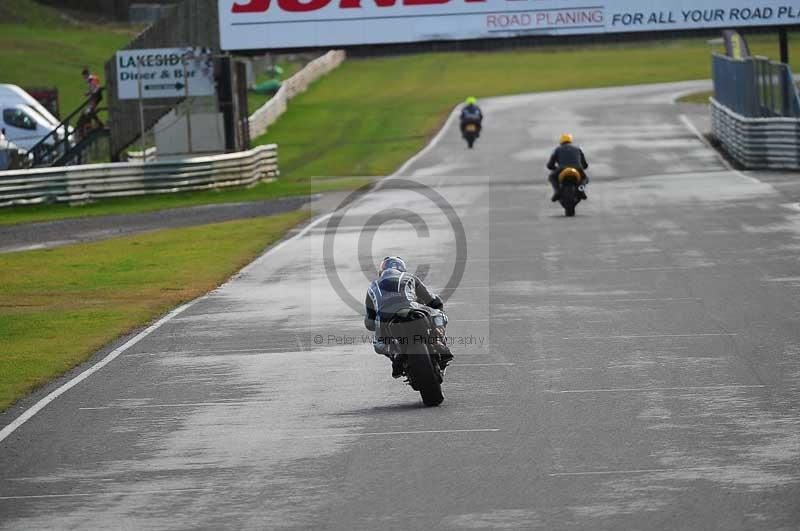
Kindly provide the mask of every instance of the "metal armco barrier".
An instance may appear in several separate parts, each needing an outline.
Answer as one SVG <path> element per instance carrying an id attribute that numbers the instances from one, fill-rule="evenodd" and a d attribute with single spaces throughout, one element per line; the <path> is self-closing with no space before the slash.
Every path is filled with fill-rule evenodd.
<path id="1" fill-rule="evenodd" d="M 271 99 L 249 117 L 250 137 L 255 138 L 265 133 L 268 127 L 274 123 L 287 109 L 289 101 L 307 89 L 310 84 L 338 67 L 345 59 L 346 55 L 344 51 L 334 50 L 312 61 L 296 74 L 283 82 L 282 86 Z"/>
<path id="2" fill-rule="evenodd" d="M 160 161 L 146 164 L 136 163 L 96 164 L 89 165 L 0 172 L 0 207 L 17 205 L 58 202 L 80 202 L 104 198 L 134 196 L 244 186 L 278 176 L 277 145 L 273 144 L 258 147 L 248 151 L 221 155 L 199 157 L 170 161 Z"/>
<path id="3" fill-rule="evenodd" d="M 800 169 L 800 119 L 779 117 L 769 118 L 748 118 L 733 111 L 712 98 L 711 102 L 712 134 L 719 142 L 724 150 L 740 165 L 749 169 Z"/>

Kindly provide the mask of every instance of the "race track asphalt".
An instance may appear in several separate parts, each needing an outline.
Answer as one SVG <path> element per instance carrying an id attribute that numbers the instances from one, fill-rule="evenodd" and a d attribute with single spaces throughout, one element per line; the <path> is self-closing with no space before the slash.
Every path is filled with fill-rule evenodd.
<path id="1" fill-rule="evenodd" d="M 94 374 L 62 394 L 0 442 L 0 529 L 609 529 L 783 530 L 800 528 L 800 178 L 796 175 L 740 173 L 729 168 L 689 127 L 671 96 L 700 85 L 686 83 L 503 97 L 482 102 L 488 120 L 475 150 L 467 150 L 452 120 L 433 146 L 380 188 L 356 199 L 341 217 L 320 218 L 248 267 L 238 277 L 166 321 Z M 369 282 L 366 273 L 386 254 L 400 254 L 423 273 L 430 287 L 444 292 L 456 362 L 447 372 L 444 405 L 427 410 L 410 388 L 391 378 L 388 361 L 372 353 L 357 307 Z M 562 130 L 573 132 L 589 158 L 593 183 L 575 218 L 567 218 L 550 199 L 543 164 Z M 4 426 L 67 379 L 63 379 L 0 417 Z"/>
<path id="2" fill-rule="evenodd" d="M 0 253 L 18 252 L 59 247 L 72 244 L 97 241 L 164 229 L 188 227 L 221 222 L 282 214 L 301 208 L 314 208 L 321 196 L 300 196 L 270 200 L 164 209 L 156 211 L 121 215 L 85 217 L 39 222 L 5 225 L 0 225 Z"/>

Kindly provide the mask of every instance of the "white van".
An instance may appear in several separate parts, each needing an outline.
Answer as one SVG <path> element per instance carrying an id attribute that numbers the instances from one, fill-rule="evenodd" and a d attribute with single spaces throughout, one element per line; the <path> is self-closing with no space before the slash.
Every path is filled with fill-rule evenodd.
<path id="1" fill-rule="evenodd" d="M 0 127 L 5 130 L 7 138 L 21 149 L 29 150 L 59 126 L 60 122 L 41 104 L 18 86 L 7 84 L 0 84 Z M 59 139 L 64 137 L 63 129 L 56 134 Z M 73 128 L 69 128 L 70 134 Z"/>

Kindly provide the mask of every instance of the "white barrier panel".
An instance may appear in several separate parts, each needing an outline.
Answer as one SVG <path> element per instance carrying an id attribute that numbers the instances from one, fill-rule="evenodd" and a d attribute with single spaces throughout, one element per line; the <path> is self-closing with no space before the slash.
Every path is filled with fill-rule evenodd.
<path id="1" fill-rule="evenodd" d="M 266 103 L 249 117 L 250 137 L 255 138 L 265 133 L 269 127 L 287 110 L 289 101 L 299 94 L 305 91 L 311 83 L 322 77 L 338 67 L 345 59 L 346 55 L 344 51 L 330 51 L 324 55 L 312 61 L 296 74 L 284 82 L 276 94 Z"/>
<path id="2" fill-rule="evenodd" d="M 773 118 L 748 118 L 738 114 L 711 98 L 712 135 L 735 162 L 748 169 L 800 169 L 800 119 L 779 117 Z"/>
<path id="3" fill-rule="evenodd" d="M 130 163 L 98 164 L 0 172 L 0 207 L 16 205 L 58 202 L 82 202 L 96 199 L 213 189 L 250 185 L 262 180 L 276 178 L 279 174 L 277 162 L 277 145 L 272 144 L 258 147 L 248 151 L 228 154 L 149 163 Z"/>
<path id="4" fill-rule="evenodd" d="M 572 35 L 651 31 L 665 31 L 783 25 L 794 25 L 800 21 L 800 6 L 785 0 L 603 0 L 597 1 L 559 0 L 218 0 L 221 46 L 226 50 L 299 48 L 452 40 L 503 38 L 536 35 Z"/>

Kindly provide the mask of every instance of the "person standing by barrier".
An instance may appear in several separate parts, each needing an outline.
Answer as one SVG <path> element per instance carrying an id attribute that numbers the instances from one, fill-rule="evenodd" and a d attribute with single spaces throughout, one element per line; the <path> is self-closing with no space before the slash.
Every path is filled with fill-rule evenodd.
<path id="1" fill-rule="evenodd" d="M 95 122 L 99 128 L 105 127 L 103 123 L 100 119 L 97 113 L 98 104 L 102 101 L 102 90 L 99 77 L 91 72 L 87 66 L 82 71 L 82 75 L 87 84 L 87 92 L 84 94 L 90 99 L 81 117 L 78 122 L 78 129 L 82 137 L 86 129 L 91 129 Z"/>

